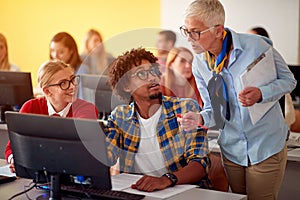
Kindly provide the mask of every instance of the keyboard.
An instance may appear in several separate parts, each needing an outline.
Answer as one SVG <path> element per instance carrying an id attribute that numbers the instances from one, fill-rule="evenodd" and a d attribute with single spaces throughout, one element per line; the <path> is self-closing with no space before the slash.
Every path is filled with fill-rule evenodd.
<path id="1" fill-rule="evenodd" d="M 287 144 L 288 148 L 300 148 L 300 133 L 292 132 L 290 132 L 289 141 L 288 139 Z"/>
<path id="2" fill-rule="evenodd" d="M 122 191 L 107 190 L 92 188 L 87 188 L 79 186 L 69 186 L 63 185 L 65 186 L 61 186 L 61 192 L 64 194 L 71 195 L 88 198 L 89 199 L 98 199 L 117 200 L 139 200 L 144 198 L 145 196 L 146 195 L 134 194 Z"/>

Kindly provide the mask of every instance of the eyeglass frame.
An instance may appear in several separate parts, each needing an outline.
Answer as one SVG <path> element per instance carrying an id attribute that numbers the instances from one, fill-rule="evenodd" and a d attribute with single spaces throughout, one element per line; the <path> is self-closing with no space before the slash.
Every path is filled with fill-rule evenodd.
<path id="1" fill-rule="evenodd" d="M 185 37 L 189 37 L 194 40 L 195 40 L 195 41 L 200 39 L 201 34 L 202 34 L 215 28 L 221 24 L 216 24 L 218 25 L 215 25 L 209 28 L 202 31 L 188 31 L 188 28 L 187 30 L 183 24 L 180 28 L 179 27 L 181 34 Z M 198 38 L 196 40 L 191 34 L 193 33 L 198 34 Z M 186 32 L 187 34 L 184 33 Z"/>
<path id="2" fill-rule="evenodd" d="M 78 86 L 80 81 L 80 77 L 81 76 L 77 75 L 73 77 L 69 80 L 64 80 L 59 83 L 55 84 L 50 84 L 45 87 L 49 87 L 54 86 L 58 86 L 63 90 L 68 90 L 70 88 L 71 82 L 74 86 Z M 67 81 L 68 83 L 68 87 L 64 88 L 63 89 L 62 84 L 66 83 Z M 75 82 L 76 78 L 77 80 L 79 81 Z"/>
<path id="3" fill-rule="evenodd" d="M 153 76 L 160 77 L 161 75 L 161 73 L 159 69 L 159 64 L 157 63 L 152 63 L 149 69 L 147 70 L 145 69 L 139 70 L 129 76 L 132 78 L 136 76 L 141 80 L 145 80 L 148 79 L 149 75 L 149 73 Z M 146 74 L 145 79 L 143 79 L 137 74 L 140 72 L 146 72 Z M 153 69 L 158 70 L 154 72 Z M 159 73 L 156 73 L 157 72 Z"/>

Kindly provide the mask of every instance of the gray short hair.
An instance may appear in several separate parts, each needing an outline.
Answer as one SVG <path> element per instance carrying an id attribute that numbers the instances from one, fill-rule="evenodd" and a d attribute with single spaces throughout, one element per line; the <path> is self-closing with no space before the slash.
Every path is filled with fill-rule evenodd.
<path id="1" fill-rule="evenodd" d="M 206 26 L 210 27 L 216 25 L 224 25 L 225 21 L 225 11 L 223 5 L 217 0 L 195 0 L 188 6 L 185 12 L 185 18 L 196 17 L 199 21 L 203 22 Z"/>

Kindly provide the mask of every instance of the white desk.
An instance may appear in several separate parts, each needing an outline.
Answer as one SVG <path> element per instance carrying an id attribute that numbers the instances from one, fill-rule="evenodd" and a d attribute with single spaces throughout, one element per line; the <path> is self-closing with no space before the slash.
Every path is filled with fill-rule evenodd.
<path id="1" fill-rule="evenodd" d="M 209 131 L 208 135 L 209 139 L 209 150 L 212 152 L 216 153 L 220 153 L 220 148 L 217 142 L 217 138 L 218 131 Z M 290 161 L 295 161 L 300 162 L 300 148 L 294 148 L 296 149 L 292 149 L 288 150 L 288 156 L 287 160 Z"/>
<path id="2" fill-rule="evenodd" d="M 207 190 L 195 188 L 192 189 L 184 192 L 178 195 L 168 198 L 171 200 L 179 200 L 186 199 L 191 200 L 195 199 L 199 200 L 199 196 L 201 199 L 210 200 L 245 200 L 248 198 L 244 195 L 241 195 L 237 194 L 221 192 L 211 190 Z M 24 190 L 24 186 L 28 186 L 31 182 L 32 181 L 28 179 L 18 178 L 18 179 L 12 182 L 3 184 L 0 185 L 0 199 L 9 199 L 11 196 Z M 30 198 L 33 199 L 43 194 L 43 191 L 37 190 L 38 189 L 33 189 L 27 193 Z M 26 199 L 25 194 L 17 197 L 16 200 L 19 200 Z M 156 198 L 146 197 L 143 199 L 148 200 L 159 200 Z M 0 160 L 0 166 L 6 165 L 5 164 L 5 160 L 1 159 Z"/>
<path id="3" fill-rule="evenodd" d="M 190 190 L 189 190 L 182 193 L 172 197 L 168 199 L 171 200 L 180 200 L 184 199 L 191 200 L 199 200 L 199 198 L 207 200 L 229 200 L 227 199 L 234 200 L 245 200 L 248 198 L 244 195 L 241 195 L 237 194 L 221 192 L 211 190 L 207 190 L 195 188 Z M 21 179 L 17 179 L 17 180 L 13 182 L 0 185 L 0 199 L 8 199 L 13 195 L 24 190 L 24 186 L 25 186 L 29 185 L 30 181 L 31 180 Z M 33 189 L 27 193 L 30 198 L 33 199 L 45 193 L 36 189 Z M 24 195 L 20 195 L 20 196 L 14 199 L 18 200 L 21 200 L 26 199 L 25 193 Z M 159 199 L 148 197 L 143 198 L 146 200 L 159 200 Z"/>

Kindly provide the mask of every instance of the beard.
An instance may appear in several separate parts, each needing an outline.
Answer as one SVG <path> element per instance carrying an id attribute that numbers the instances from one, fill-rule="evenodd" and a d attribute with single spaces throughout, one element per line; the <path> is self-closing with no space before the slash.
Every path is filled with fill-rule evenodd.
<path id="1" fill-rule="evenodd" d="M 150 95 L 149 98 L 153 100 L 153 99 L 157 99 L 162 97 L 162 92 L 158 92 L 158 93 Z"/>

